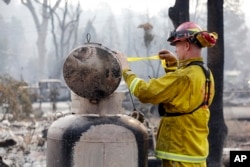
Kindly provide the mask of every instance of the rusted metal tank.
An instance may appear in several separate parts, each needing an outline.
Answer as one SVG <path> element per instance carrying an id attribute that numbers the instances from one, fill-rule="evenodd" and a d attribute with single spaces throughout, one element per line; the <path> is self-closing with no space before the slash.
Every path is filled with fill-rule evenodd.
<path id="1" fill-rule="evenodd" d="M 116 53 L 105 47 L 99 44 L 91 43 L 93 44 L 88 44 L 75 49 L 70 53 L 66 60 L 64 64 L 63 71 L 64 78 L 67 84 L 71 90 L 79 96 L 86 98 L 93 102 L 98 101 L 108 96 L 114 92 L 119 85 L 121 78 L 121 70 L 119 62 L 116 58 Z"/>
<path id="2" fill-rule="evenodd" d="M 72 51 L 69 55 L 64 64 L 63 72 L 66 83 L 72 91 L 72 110 L 75 114 L 62 117 L 55 121 L 49 128 L 47 138 L 47 167 L 129 167 L 147 167 L 148 147 L 148 137 L 147 128 L 139 121 L 129 116 L 125 115 L 122 106 L 122 101 L 124 97 L 123 92 L 116 91 L 121 81 L 121 70 L 120 65 L 115 55 L 116 53 L 98 44 L 87 44 Z"/>

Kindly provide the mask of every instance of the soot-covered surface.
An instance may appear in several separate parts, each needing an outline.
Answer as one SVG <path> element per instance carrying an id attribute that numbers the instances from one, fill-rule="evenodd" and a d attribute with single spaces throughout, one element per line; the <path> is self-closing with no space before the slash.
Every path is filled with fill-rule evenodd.
<path id="1" fill-rule="evenodd" d="M 73 92 L 82 97 L 86 98 L 90 100 L 97 100 L 97 101 L 106 97 L 113 93 L 119 85 L 121 78 L 121 70 L 120 65 L 118 61 L 115 56 L 115 54 L 106 48 L 98 45 L 89 44 L 75 49 L 70 53 L 66 60 L 64 64 L 63 71 L 64 78 L 66 83 Z"/>

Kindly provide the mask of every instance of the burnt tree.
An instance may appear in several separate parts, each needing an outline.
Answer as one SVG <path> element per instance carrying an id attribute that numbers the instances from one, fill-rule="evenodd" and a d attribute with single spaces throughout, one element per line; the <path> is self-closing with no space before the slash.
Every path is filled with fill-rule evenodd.
<path id="1" fill-rule="evenodd" d="M 224 35 L 223 26 L 224 28 L 223 21 L 223 0 L 208 0 L 207 5 L 208 17 L 207 23 L 208 27 L 208 31 L 217 32 L 219 36 L 217 43 L 213 48 L 208 48 L 208 65 L 214 75 L 215 85 L 215 90 L 216 90 L 214 99 L 212 104 L 210 107 L 210 111 L 211 113 L 209 125 L 210 133 L 208 138 L 209 142 L 209 150 L 210 150 L 207 162 L 208 167 L 220 167 L 222 163 L 222 155 L 224 143 L 225 139 L 227 135 L 227 128 L 224 120 L 223 109 L 223 90 L 224 56 L 224 40 L 223 33 Z"/>
<path id="2" fill-rule="evenodd" d="M 176 29 L 180 24 L 184 22 L 189 21 L 189 0 L 184 0 L 186 1 L 180 0 L 176 0 L 174 6 L 169 8 L 169 16 L 172 21 L 173 24 Z"/>

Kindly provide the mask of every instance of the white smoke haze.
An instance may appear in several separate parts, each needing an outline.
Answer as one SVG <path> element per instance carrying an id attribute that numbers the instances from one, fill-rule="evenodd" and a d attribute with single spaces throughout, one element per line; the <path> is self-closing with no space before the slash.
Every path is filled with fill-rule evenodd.
<path id="1" fill-rule="evenodd" d="M 168 8 L 174 5 L 175 1 L 167 1 L 161 0 L 156 3 L 153 1 L 137 0 L 119 1 L 111 0 L 107 1 L 103 0 L 94 0 L 87 2 L 81 2 L 80 7 L 81 11 L 77 31 L 77 41 L 64 50 L 63 55 L 60 54 L 61 58 L 57 58 L 55 52 L 55 47 L 53 41 L 51 22 L 49 19 L 48 25 L 46 43 L 46 51 L 44 57 L 44 61 L 42 73 L 39 70 L 41 63 L 38 53 L 38 49 L 36 44 L 38 36 L 34 21 L 30 12 L 20 1 L 12 1 L 7 5 L 0 0 L 0 16 L 1 34 L 5 34 L 0 39 L 0 44 L 5 43 L 5 46 L 0 47 L 1 57 L 2 61 L 0 70 L 0 74 L 7 73 L 18 79 L 22 78 L 31 84 L 45 78 L 56 77 L 62 79 L 61 75 L 59 76 L 56 71 L 60 71 L 63 62 L 69 51 L 75 47 L 83 44 L 87 41 L 86 36 L 87 32 L 91 34 L 91 42 L 101 43 L 111 49 L 121 51 L 130 56 L 148 56 L 157 54 L 158 50 L 166 48 L 174 51 L 174 48 L 168 45 L 166 41 L 168 33 L 174 29 L 171 21 L 168 16 Z M 192 0 L 190 3 L 190 16 L 192 21 L 196 22 L 205 28 L 206 26 L 206 1 L 198 1 Z M 153 71 L 149 66 L 147 62 L 139 62 L 135 63 L 131 63 L 131 68 L 145 78 L 154 75 Z M 243 74 L 249 71 L 248 65 L 241 65 L 248 59 L 243 57 L 242 61 L 237 59 L 236 65 L 232 66 L 227 66 L 234 55 L 229 56 L 225 55 L 225 70 L 243 70 Z M 152 33 L 154 37 L 148 48 L 145 47 L 143 38 L 144 34 L 144 30 L 137 27 L 148 22 L 153 25 Z M 243 1 L 241 7 L 244 18 L 241 26 L 246 26 L 248 31 L 250 24 L 250 15 L 246 7 L 249 1 Z M 230 37 L 230 27 L 232 20 L 227 20 L 227 16 L 225 16 L 225 40 Z M 42 8 L 38 4 L 33 2 L 40 21 L 41 21 Z M 250 52 L 247 47 L 234 53 L 236 56 L 241 55 L 245 55 Z M 54 22 L 56 35 L 59 35 L 61 30 L 58 27 L 58 23 Z M 237 43 L 232 46 L 225 45 L 225 47 L 236 47 L 230 50 L 235 50 L 241 43 Z M 74 6 L 73 11 L 78 3 L 72 0 L 67 2 Z M 64 7 L 64 0 L 59 7 Z M 159 63 L 153 62 L 155 67 Z M 55 0 L 51 2 L 52 6 L 56 1 Z M 245 43 L 250 40 L 246 37 Z M 205 58 L 207 52 L 203 52 Z M 160 70 L 159 75 L 164 71 Z M 72 41 L 76 38 L 72 36 Z"/>

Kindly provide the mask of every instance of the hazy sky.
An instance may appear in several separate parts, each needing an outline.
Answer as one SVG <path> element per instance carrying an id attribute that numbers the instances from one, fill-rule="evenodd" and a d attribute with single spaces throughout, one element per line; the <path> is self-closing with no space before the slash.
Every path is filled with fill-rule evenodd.
<path id="1" fill-rule="evenodd" d="M 105 2 L 109 4 L 112 9 L 114 13 L 120 14 L 123 11 L 121 10 L 126 8 L 129 9 L 136 11 L 140 13 L 145 13 L 147 10 L 151 16 L 156 14 L 163 9 L 167 7 L 173 6 L 175 2 L 175 0 L 128 0 L 124 1 L 112 0 L 92 0 L 88 1 L 80 2 L 82 3 L 81 7 L 85 10 L 90 9 L 90 10 L 94 10 L 97 8 L 101 8 L 102 1 L 103 2 Z M 243 3 L 242 8 L 243 12 L 245 13 L 248 26 L 250 26 L 250 10 L 249 12 L 250 1 L 248 0 L 242 0 Z M 6 8 L 15 6 L 19 4 L 20 4 L 20 0 L 11 0 L 10 4 L 7 6 L 5 6 Z M 192 7 L 196 5 L 194 4 L 197 0 L 190 0 L 190 10 L 192 10 Z M 3 8 L 4 2 L 2 0 L 1 0 L 0 4 Z M 69 0 L 72 2 L 77 2 L 77 0 Z M 56 0 L 51 0 L 52 4 Z M 202 1 L 206 2 L 208 0 L 202 0 Z M 8 16 L 7 17 L 11 15 L 12 15 L 10 12 Z M 31 14 L 27 12 L 27 14 L 29 14 L 30 15 Z M 16 14 L 14 13 L 13 13 L 14 16 Z M 1 10 L 0 13 L 2 13 Z"/>
<path id="2" fill-rule="evenodd" d="M 160 11 L 165 8 L 168 7 L 173 6 L 175 2 L 175 0 L 128 0 L 124 1 L 112 0 L 89 0 L 91 1 L 86 1 L 82 4 L 83 9 L 89 9 L 94 10 L 99 7 L 100 7 L 101 2 L 105 2 L 109 4 L 112 9 L 114 13 L 120 14 L 122 10 L 126 8 L 129 9 L 136 11 L 140 13 L 144 13 L 148 11 L 150 16 L 155 15 Z M 248 0 L 242 0 L 243 4 L 242 9 L 245 14 L 247 26 L 250 27 L 250 10 L 249 12 L 250 1 Z M 190 10 L 192 10 L 192 7 L 195 7 L 196 0 L 190 0 Z M 198 0 L 201 1 L 207 2 L 207 0 Z M 76 0 L 72 0 L 70 1 L 76 2 Z"/>
<path id="3" fill-rule="evenodd" d="M 117 13 L 119 13 L 123 10 L 121 9 L 127 8 L 140 12 L 144 12 L 148 10 L 148 11 L 150 15 L 154 15 L 158 13 L 160 10 L 165 8 L 168 6 L 173 6 L 175 2 L 175 0 L 128 0 L 124 1 L 112 0 L 93 0 L 86 2 L 85 1 L 83 7 L 95 10 L 96 7 L 97 9 L 101 2 L 108 2 L 114 12 Z M 249 12 L 250 1 L 248 0 L 242 0 L 243 3 L 242 8 L 243 12 L 245 13 L 247 24 L 250 28 L 250 10 Z M 195 4 L 191 4 L 197 1 L 194 1 L 190 0 L 190 7 L 192 11 L 192 6 L 195 6 Z M 205 2 L 206 2 L 206 0 L 202 0 Z"/>
<path id="4" fill-rule="evenodd" d="M 250 9 L 249 11 L 250 1 L 248 0 L 244 0 L 244 4 L 242 5 L 242 9 L 245 14 L 246 19 L 247 23 L 247 24 L 250 28 Z"/>
<path id="5" fill-rule="evenodd" d="M 151 15 L 155 14 L 168 5 L 165 4 L 171 4 L 171 6 L 174 4 L 175 0 L 168 1 L 164 0 L 157 0 L 157 4 L 155 0 L 128 0 L 124 1 L 112 0 L 90 0 L 92 1 L 84 2 L 83 8 L 84 7 L 89 8 L 94 10 L 99 4 L 100 6 L 100 2 L 105 2 L 109 3 L 109 4 L 115 13 L 119 13 L 123 10 L 121 9 L 127 8 L 136 11 L 140 12 L 144 12 L 148 10 Z"/>

